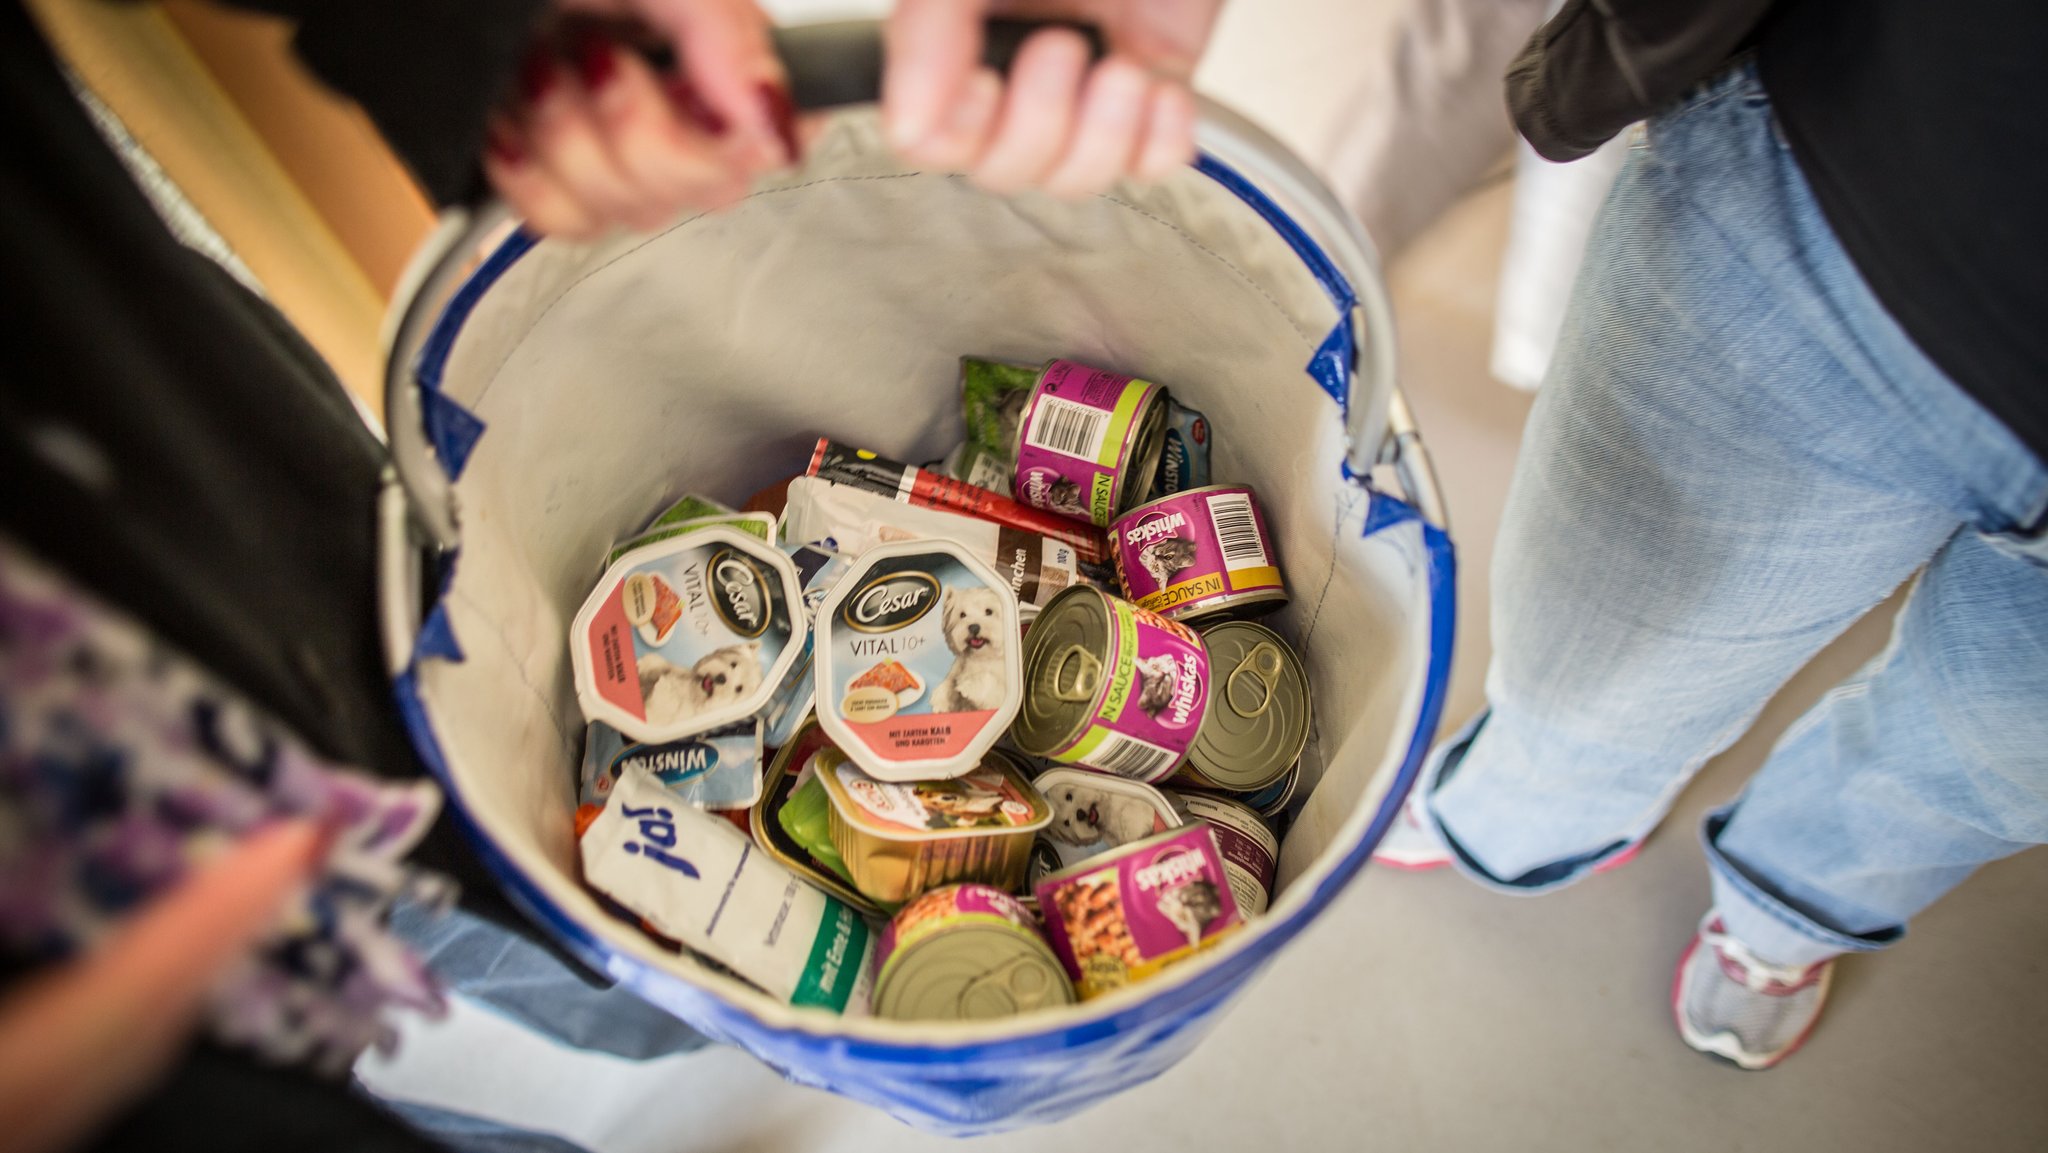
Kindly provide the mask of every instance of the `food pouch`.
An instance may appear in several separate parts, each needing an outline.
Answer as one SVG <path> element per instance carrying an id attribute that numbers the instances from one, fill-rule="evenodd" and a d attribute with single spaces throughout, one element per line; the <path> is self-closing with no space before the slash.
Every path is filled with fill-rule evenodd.
<path id="1" fill-rule="evenodd" d="M 749 719 L 728 727 L 671 742 L 646 744 L 630 740 L 602 721 L 588 726 L 581 778 L 580 803 L 603 805 L 626 767 L 638 765 L 649 769 L 677 801 L 700 808 L 723 810 L 747 808 L 760 798 L 764 746 L 760 720 Z"/>
<path id="2" fill-rule="evenodd" d="M 950 540 L 966 546 L 1005 579 L 1021 605 L 1035 610 L 1072 583 L 1090 583 L 1082 574 L 1079 550 L 1063 541 L 950 512 L 903 503 L 857 488 L 803 476 L 789 484 L 787 508 L 780 526 L 785 542 L 800 541 L 821 544 L 853 559 L 879 544 L 922 539 Z"/>
<path id="3" fill-rule="evenodd" d="M 580 842 L 586 881 L 662 933 L 787 1003 L 842 1013 L 867 1013 L 872 937 L 861 916 L 780 865 L 725 819 L 676 803 L 653 774 L 635 766 L 622 774 L 604 811 Z"/>

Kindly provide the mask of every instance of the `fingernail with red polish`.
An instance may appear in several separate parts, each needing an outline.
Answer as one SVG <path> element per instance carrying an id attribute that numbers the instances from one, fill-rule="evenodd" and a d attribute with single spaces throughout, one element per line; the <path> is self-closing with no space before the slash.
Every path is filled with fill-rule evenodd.
<path id="1" fill-rule="evenodd" d="M 760 85 L 760 94 L 771 123 L 784 146 L 788 160 L 794 164 L 802 154 L 796 131 L 794 107 L 787 89 L 777 83 L 767 82 Z"/>
<path id="2" fill-rule="evenodd" d="M 511 132 L 494 124 L 487 132 L 486 146 L 490 156 L 505 166 L 517 166 L 525 162 L 527 156 L 523 143 Z"/>
<path id="3" fill-rule="evenodd" d="M 727 120 L 704 101 L 701 95 L 686 78 L 674 77 L 667 82 L 667 91 L 670 99 L 680 111 L 713 136 L 724 136 L 729 128 Z"/>
<path id="4" fill-rule="evenodd" d="M 577 46 L 576 62 L 580 80 L 588 91 L 597 92 L 608 86 L 618 73 L 618 63 L 614 45 L 605 37 L 595 34 L 590 34 L 581 38 Z"/>
<path id="5" fill-rule="evenodd" d="M 537 49 L 527 55 L 522 63 L 518 80 L 518 87 L 522 101 L 527 104 L 537 104 L 553 90 L 559 80 L 559 71 L 553 56 L 545 50 Z"/>

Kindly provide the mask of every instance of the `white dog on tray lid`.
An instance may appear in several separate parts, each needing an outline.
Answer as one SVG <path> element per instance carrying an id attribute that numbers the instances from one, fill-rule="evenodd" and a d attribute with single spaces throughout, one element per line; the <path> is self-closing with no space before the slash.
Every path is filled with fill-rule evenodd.
<path id="1" fill-rule="evenodd" d="M 1008 727 L 1023 701 L 1018 604 L 1007 582 L 965 546 L 941 539 L 879 545 L 864 552 L 818 607 L 815 624 L 816 713 L 827 734 L 859 767 L 878 780 L 900 782 L 954 778 L 972 770 Z"/>
<path id="2" fill-rule="evenodd" d="M 938 712 L 962 712 L 999 709 L 1016 681 L 1009 675 L 1006 652 L 1011 646 L 1010 631 L 1003 627 L 1003 590 L 989 588 L 945 590 L 940 611 L 944 640 L 956 659 L 933 693 L 933 709 Z"/>
<path id="3" fill-rule="evenodd" d="M 662 744 L 745 720 L 762 710 L 802 653 L 806 632 L 801 582 L 790 558 L 775 547 L 729 527 L 713 526 L 629 550 L 610 566 L 580 610 L 570 631 L 570 653 L 579 703 L 587 720 L 605 723 L 636 741 Z"/>

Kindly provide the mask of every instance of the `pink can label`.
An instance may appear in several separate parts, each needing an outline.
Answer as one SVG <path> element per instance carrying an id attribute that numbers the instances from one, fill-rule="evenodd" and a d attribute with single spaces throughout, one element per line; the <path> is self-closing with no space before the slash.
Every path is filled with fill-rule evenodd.
<path id="1" fill-rule="evenodd" d="M 1041 881 L 1035 890 L 1046 921 L 1048 939 L 1083 1000 L 1143 979 L 1210 946 L 1243 924 L 1213 831 L 1206 825 L 1194 825 L 1112 851 L 1092 863 Z"/>
<path id="2" fill-rule="evenodd" d="M 1253 592 L 1285 592 L 1261 508 L 1252 489 L 1240 486 L 1217 486 L 1170 496 L 1147 504 L 1118 518 L 1111 529 L 1118 574 L 1128 595 L 1141 607 L 1172 617 L 1198 615 L 1206 605 L 1223 597 Z"/>
<path id="3" fill-rule="evenodd" d="M 923 894 L 900 909 L 881 931 L 875 954 L 877 985 L 898 951 L 940 931 L 971 923 L 1002 923 L 1039 938 L 1033 914 L 1014 896 L 990 886 L 970 883 L 944 887 Z"/>
<path id="4" fill-rule="evenodd" d="M 1106 527 L 1115 516 L 1126 483 L 1144 483 L 1146 478 L 1134 477 L 1130 458 L 1144 415 L 1160 390 L 1157 384 L 1061 360 L 1052 362 L 1041 377 L 1022 416 L 1013 489 L 1018 502 Z"/>
<path id="5" fill-rule="evenodd" d="M 1148 783 L 1164 780 L 1177 769 L 1199 730 L 1211 696 L 1209 663 L 1199 637 L 1189 628 L 1114 597 L 1106 597 L 1110 612 L 1108 651 L 1101 675 L 1102 686 L 1091 723 L 1073 743 L 1051 754 L 1053 759 Z"/>

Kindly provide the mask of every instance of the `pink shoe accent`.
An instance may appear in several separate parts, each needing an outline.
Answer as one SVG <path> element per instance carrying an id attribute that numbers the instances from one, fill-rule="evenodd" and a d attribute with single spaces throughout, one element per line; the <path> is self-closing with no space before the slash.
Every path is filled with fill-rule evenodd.
<path id="1" fill-rule="evenodd" d="M 1639 841 L 1628 846 L 1625 850 L 1598 864 L 1590 871 L 1595 874 L 1603 874 L 1617 869 L 1633 860 L 1641 853 L 1645 842 Z"/>
<path id="2" fill-rule="evenodd" d="M 1670 1002 L 1674 1023 L 1682 1038 L 1687 1034 L 1682 999 L 1684 973 L 1691 958 L 1703 943 L 1701 933 L 1696 931 L 1674 968 L 1670 994 Z M 1736 1066 L 1747 1071 L 1762 1071 L 1774 1067 L 1802 1048 L 1817 1026 L 1821 1015 L 1817 1015 L 1789 1045 L 1768 1062 L 1753 1066 Z M 1786 995 L 1808 986 L 1821 979 L 1830 962 L 1823 962 L 1812 966 L 1799 982 L 1788 986 L 1774 981 L 1766 991 L 1770 995 Z M 1725 976 L 1739 983 L 1745 982 L 1746 974 L 1742 967 L 1716 950 L 1716 961 Z M 1722 923 L 1717 917 L 1708 927 L 1714 932 L 1724 932 Z"/>

